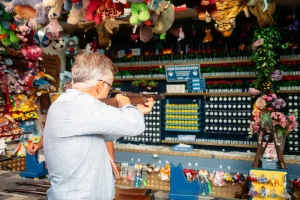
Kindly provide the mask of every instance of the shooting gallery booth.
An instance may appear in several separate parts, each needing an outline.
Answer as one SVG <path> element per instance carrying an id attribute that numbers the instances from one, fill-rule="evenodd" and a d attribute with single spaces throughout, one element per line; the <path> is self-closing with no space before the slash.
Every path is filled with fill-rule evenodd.
<path id="1" fill-rule="evenodd" d="M 26 0 L 22 1 L 12 0 L 0 2 L 0 47 L 1 87 L 0 106 L 1 110 L 0 137 L 0 170 L 17 172 L 18 178 L 29 179 L 8 188 L 0 187 L 0 192 L 45 196 L 50 184 L 47 179 L 48 170 L 42 147 L 33 155 L 28 154 L 28 146 L 35 144 L 40 148 L 43 141 L 43 132 L 49 107 L 63 93 L 71 87 L 72 75 L 71 71 L 76 57 L 80 51 L 105 55 L 118 67 L 109 97 L 122 94 L 130 98 L 132 104 L 144 103 L 151 96 L 155 103 L 151 113 L 144 115 L 145 131 L 137 136 L 128 135 L 114 141 L 114 154 L 115 160 L 111 162 L 117 190 L 115 199 L 167 199 L 186 200 L 206 196 L 210 198 L 265 199 L 298 199 L 300 192 L 300 133 L 298 112 L 300 103 L 300 39 L 299 34 L 300 2 L 293 0 L 171 0 L 128 1 L 110 0 L 101 1 L 95 0 Z M 115 107 L 109 99 L 102 102 Z M 127 190 L 119 188 L 132 188 Z"/>

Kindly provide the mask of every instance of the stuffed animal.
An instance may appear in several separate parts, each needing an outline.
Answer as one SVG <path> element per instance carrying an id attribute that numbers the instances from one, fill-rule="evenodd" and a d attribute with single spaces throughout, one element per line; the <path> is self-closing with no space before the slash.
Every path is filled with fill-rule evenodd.
<path id="1" fill-rule="evenodd" d="M 21 51 L 23 55 L 26 58 L 24 59 L 35 60 L 41 60 L 42 52 L 41 48 L 36 46 L 27 46 L 26 48 L 22 48 Z"/>
<path id="2" fill-rule="evenodd" d="M 67 21 L 67 23 L 74 25 L 76 25 L 80 22 L 85 21 L 86 10 L 90 2 L 90 0 L 83 0 L 82 3 L 82 7 L 83 8 L 79 9 L 75 6 L 78 4 L 73 4 L 73 6 L 71 10 L 70 11 Z"/>
<path id="3" fill-rule="evenodd" d="M 60 17 L 60 13 L 61 13 L 64 2 L 64 0 L 44 0 L 43 3 L 43 7 L 46 8 L 50 8 L 50 10 L 48 14 L 48 17 L 50 20 L 57 19 Z"/>
<path id="4" fill-rule="evenodd" d="M 76 36 L 74 36 L 70 38 L 69 37 L 65 37 L 64 39 L 66 46 L 65 46 L 67 50 L 66 49 L 65 54 L 67 57 L 71 57 L 71 58 L 77 55 L 78 53 L 78 43 L 79 45 L 78 37 Z"/>
<path id="5" fill-rule="evenodd" d="M 15 43 L 18 43 L 20 39 L 16 35 L 14 31 L 9 29 L 5 29 L 5 28 L 1 23 L 0 25 L 0 39 L 2 44 L 6 47 L 7 47 Z"/>
<path id="6" fill-rule="evenodd" d="M 210 29 L 206 29 L 205 31 L 206 35 L 203 40 L 203 44 L 204 43 L 212 42 L 213 40 L 213 36 L 211 34 L 211 30 Z"/>
<path id="7" fill-rule="evenodd" d="M 216 2 L 218 2 L 218 0 L 202 0 L 200 4 L 199 5 L 195 7 L 195 9 L 198 14 L 198 18 L 203 21 L 206 20 L 207 16 L 207 13 L 211 15 L 210 16 L 215 20 L 218 20 L 219 16 L 219 14 L 216 6 Z"/>
<path id="8" fill-rule="evenodd" d="M 36 24 L 45 24 L 47 21 L 46 13 L 42 6 L 43 0 L 13 0 L 10 2 L 4 2 L 2 3 L 6 6 L 5 11 L 9 13 L 11 13 L 15 11 L 16 6 L 22 5 L 25 6 L 29 6 L 36 10 L 37 16 L 32 23 L 28 24 L 32 27 L 30 28 L 36 28 Z"/>
<path id="9" fill-rule="evenodd" d="M 76 10 L 77 9 L 79 10 L 83 8 L 83 0 L 75 0 L 77 1 L 71 0 L 65 0 L 64 5 L 64 10 L 70 11 L 74 6 Z"/>
<path id="10" fill-rule="evenodd" d="M 222 33 L 224 37 L 229 37 L 232 33 L 232 32 L 235 27 L 235 19 L 238 14 L 243 10 L 245 12 L 245 16 L 249 18 L 250 14 L 246 2 L 238 0 L 228 0 L 223 3 L 217 2 L 216 1 L 216 6 L 220 16 L 218 20 L 216 20 L 215 28 Z"/>
<path id="11" fill-rule="evenodd" d="M 88 6 L 86 10 L 86 14 L 85 16 L 86 20 L 91 21 L 95 21 L 96 24 L 98 24 L 102 23 L 102 17 L 100 12 L 98 12 L 98 9 L 100 9 L 104 10 L 104 4 L 102 4 L 102 0 L 91 0 L 91 1 Z"/>
<path id="12" fill-rule="evenodd" d="M 37 14 L 35 9 L 30 6 L 19 5 L 15 7 L 15 11 L 16 15 L 14 17 L 15 20 L 21 23 L 22 23 L 23 20 L 27 21 L 31 21 L 37 17 Z"/>
<path id="13" fill-rule="evenodd" d="M 247 5 L 250 6 L 255 6 L 257 4 L 258 0 L 248 0 L 248 1 Z M 265 12 L 268 8 L 268 0 L 263 0 L 264 4 L 264 7 L 263 12 Z"/>
<path id="14" fill-rule="evenodd" d="M 145 0 L 129 0 L 129 1 L 131 4 L 131 10 L 132 16 L 130 18 L 130 24 L 135 25 L 137 25 L 150 19 L 150 16 L 149 11 L 145 2 L 143 1 Z"/>
<path id="15" fill-rule="evenodd" d="M 16 34 L 19 38 L 21 41 L 22 42 L 28 42 L 28 38 L 26 38 L 26 35 L 30 33 L 31 30 L 28 26 L 24 25 L 19 25 L 17 29 L 18 32 L 20 32 Z"/>
<path id="16" fill-rule="evenodd" d="M 159 16 L 152 29 L 153 33 L 158 34 L 163 34 L 167 32 L 171 27 L 175 19 L 175 15 L 174 8 L 172 4 L 169 4 L 165 11 L 160 15 Z"/>
<path id="17" fill-rule="evenodd" d="M 258 21 L 258 23 L 261 28 L 270 26 L 272 25 L 274 20 L 273 19 L 272 15 L 274 14 L 276 7 L 276 5 L 275 0 L 271 0 L 268 4 L 268 7 L 266 7 L 265 2 L 264 0 L 257 0 L 255 5 L 253 6 L 249 6 L 249 9 L 253 15 L 255 15 Z"/>
<path id="18" fill-rule="evenodd" d="M 6 29 L 10 29 L 10 22 L 12 18 L 12 14 L 5 12 L 4 8 L 1 5 L 0 7 L 0 24 L 2 24 L 2 26 Z"/>

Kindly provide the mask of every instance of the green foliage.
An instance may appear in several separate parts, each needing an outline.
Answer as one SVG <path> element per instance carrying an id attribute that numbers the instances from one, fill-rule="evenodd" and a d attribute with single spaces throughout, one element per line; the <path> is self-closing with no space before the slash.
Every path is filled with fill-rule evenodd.
<path id="1" fill-rule="evenodd" d="M 270 77 L 272 73 L 275 69 L 275 66 L 277 62 L 275 58 L 277 57 L 276 51 L 279 47 L 280 48 L 284 49 L 288 47 L 288 44 L 281 44 L 281 36 L 279 32 L 279 31 L 274 28 L 261 28 L 256 31 L 254 35 L 253 52 L 252 60 L 254 61 L 256 65 L 256 69 L 257 73 L 258 73 L 257 78 L 254 84 L 255 88 L 259 89 L 259 90 L 263 89 L 263 83 L 270 81 L 272 81 Z"/>

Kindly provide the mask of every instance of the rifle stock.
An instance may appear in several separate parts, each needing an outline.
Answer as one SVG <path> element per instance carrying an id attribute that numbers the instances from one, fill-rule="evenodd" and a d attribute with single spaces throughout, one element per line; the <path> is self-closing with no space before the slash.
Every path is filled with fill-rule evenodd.
<path id="1" fill-rule="evenodd" d="M 155 100 L 159 100 L 163 98 L 162 95 L 157 94 L 159 93 L 149 93 L 145 92 L 141 93 L 137 93 L 123 92 L 124 93 L 119 93 L 129 98 L 132 105 L 142 104 L 148 102 L 148 98 L 152 98 Z M 101 99 L 100 101 L 106 104 L 114 107 L 118 107 L 118 105 L 117 101 L 115 97 L 111 97 L 113 98 Z"/>

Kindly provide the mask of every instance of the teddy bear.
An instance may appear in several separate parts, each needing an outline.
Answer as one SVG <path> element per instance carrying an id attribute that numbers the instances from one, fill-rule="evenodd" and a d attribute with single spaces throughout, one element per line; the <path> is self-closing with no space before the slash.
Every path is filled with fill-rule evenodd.
<path id="1" fill-rule="evenodd" d="M 50 10 L 48 14 L 48 18 L 51 20 L 54 20 L 59 18 L 60 17 L 60 13 L 61 13 L 64 2 L 64 0 L 44 0 L 43 3 L 43 7 L 46 8 L 50 8 Z"/>
<path id="2" fill-rule="evenodd" d="M 77 8 L 75 3 L 74 5 L 73 3 L 73 6 L 71 10 L 70 11 L 67 21 L 67 23 L 74 25 L 77 25 L 78 23 L 86 20 L 85 17 L 86 13 L 86 9 L 87 9 L 90 2 L 90 0 L 83 0 L 82 3 L 82 8 L 80 9 Z"/>

